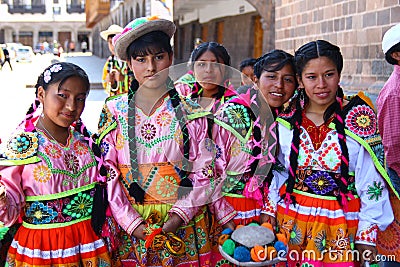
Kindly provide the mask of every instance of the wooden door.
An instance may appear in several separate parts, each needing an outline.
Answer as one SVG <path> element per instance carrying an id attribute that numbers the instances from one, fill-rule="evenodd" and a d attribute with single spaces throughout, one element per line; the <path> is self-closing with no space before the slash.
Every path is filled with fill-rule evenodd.
<path id="1" fill-rule="evenodd" d="M 260 57 L 263 53 L 263 32 L 261 20 L 261 16 L 255 16 L 254 19 L 254 44 L 253 57 L 256 58 Z"/>
<path id="2" fill-rule="evenodd" d="M 216 28 L 217 32 L 216 40 L 219 44 L 223 44 L 223 39 L 224 25 L 224 21 L 219 21 L 221 22 L 217 22 Z"/>

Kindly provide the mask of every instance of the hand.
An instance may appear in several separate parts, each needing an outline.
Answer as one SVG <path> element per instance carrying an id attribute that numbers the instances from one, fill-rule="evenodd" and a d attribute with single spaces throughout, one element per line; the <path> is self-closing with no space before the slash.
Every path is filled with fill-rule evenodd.
<path id="1" fill-rule="evenodd" d="M 272 226 L 275 231 L 276 229 L 276 224 L 277 226 L 276 219 L 276 218 L 270 215 L 269 215 L 262 213 L 260 216 L 260 224 L 262 224 L 266 222 L 271 223 Z"/>
<path id="2" fill-rule="evenodd" d="M 122 75 L 120 71 L 116 71 L 115 74 L 115 80 L 119 82 L 124 80 L 124 75 Z"/>
<path id="3" fill-rule="evenodd" d="M 231 230 L 235 230 L 236 226 L 233 220 L 231 220 L 222 226 L 224 228 L 222 229 L 230 228 Z"/>
<path id="4" fill-rule="evenodd" d="M 173 213 L 171 214 L 170 214 L 169 218 L 164 224 L 162 228 L 164 232 L 168 233 L 169 232 L 173 233 L 175 234 L 177 230 L 183 223 L 183 221 L 177 214 Z"/>
<path id="5" fill-rule="evenodd" d="M 144 230 L 146 226 L 145 223 L 140 224 L 135 230 L 134 230 L 132 234 L 135 238 L 139 239 L 146 240 L 146 235 L 144 234 Z"/>
<path id="6" fill-rule="evenodd" d="M 355 246 L 359 253 L 360 261 L 360 266 L 365 266 L 365 262 L 367 261 L 371 264 L 377 263 L 376 259 L 377 257 L 377 249 L 375 246 L 362 244 L 356 244 Z"/>

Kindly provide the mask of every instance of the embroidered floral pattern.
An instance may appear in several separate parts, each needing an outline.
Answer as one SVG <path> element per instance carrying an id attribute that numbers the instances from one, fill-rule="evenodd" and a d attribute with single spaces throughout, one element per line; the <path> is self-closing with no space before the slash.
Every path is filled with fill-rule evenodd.
<path id="1" fill-rule="evenodd" d="M 289 243 L 295 245 L 300 245 L 303 239 L 302 233 L 300 228 L 295 224 L 290 232 L 290 238 Z"/>
<path id="2" fill-rule="evenodd" d="M 142 137 L 148 141 L 151 141 L 156 135 L 156 127 L 153 125 L 149 123 L 145 123 L 140 129 Z"/>
<path id="3" fill-rule="evenodd" d="M 319 231 L 314 240 L 314 241 L 316 248 L 321 252 L 325 250 L 326 248 L 326 241 L 327 236 L 326 235 L 326 231 L 321 231 L 320 233 Z"/>
<path id="4" fill-rule="evenodd" d="M 77 194 L 65 208 L 63 211 L 66 214 L 72 217 L 77 219 L 86 217 L 90 216 L 90 215 L 92 211 L 93 200 L 91 196 L 89 194 L 81 192 Z"/>
<path id="5" fill-rule="evenodd" d="M 118 101 L 116 105 L 117 110 L 124 114 L 125 114 L 129 111 L 128 110 L 129 107 L 125 101 Z"/>
<path id="6" fill-rule="evenodd" d="M 79 169 L 79 162 L 78 158 L 74 155 L 72 154 L 66 154 L 64 157 L 64 162 L 67 170 L 72 171 L 70 172 L 76 173 Z"/>
<path id="7" fill-rule="evenodd" d="M 112 168 L 107 168 L 107 181 L 110 181 L 118 177 L 118 173 Z"/>
<path id="8" fill-rule="evenodd" d="M 172 120 L 172 118 L 170 114 L 166 112 L 161 112 L 163 113 L 158 114 L 156 118 L 156 123 L 160 126 L 165 126 L 170 124 Z"/>
<path id="9" fill-rule="evenodd" d="M 38 141 L 37 134 L 32 132 L 22 132 L 24 133 L 20 133 L 15 136 L 11 138 L 7 144 L 7 148 L 5 152 L 7 158 L 10 159 L 25 159 L 35 154 L 38 148 Z"/>
<path id="10" fill-rule="evenodd" d="M 330 192 L 336 188 L 338 187 L 333 179 L 327 172 L 323 171 L 318 171 L 320 172 L 315 173 L 312 175 L 307 177 L 304 181 L 316 194 L 320 195 L 324 195 Z"/>
<path id="11" fill-rule="evenodd" d="M 233 128 L 238 129 L 245 129 L 250 127 L 250 125 L 251 121 L 248 113 L 246 108 L 242 105 L 237 105 L 231 104 L 233 105 L 228 105 L 226 108 L 226 114 L 228 118 L 229 123 Z"/>
<path id="12" fill-rule="evenodd" d="M 45 150 L 46 154 L 55 159 L 56 159 L 60 158 L 62 154 L 60 148 L 56 145 L 52 143 L 49 143 L 49 144 L 45 146 Z"/>
<path id="13" fill-rule="evenodd" d="M 26 210 L 26 216 L 31 223 L 36 224 L 43 224 L 50 223 L 58 214 L 57 212 L 40 202 L 33 202 Z"/>
<path id="14" fill-rule="evenodd" d="M 106 142 L 102 142 L 100 146 L 100 148 L 102 156 L 104 156 L 108 153 L 110 145 Z"/>
<path id="15" fill-rule="evenodd" d="M 122 134 L 117 134 L 116 143 L 116 149 L 119 150 L 123 149 L 124 146 L 124 142 L 125 140 Z"/>
<path id="16" fill-rule="evenodd" d="M 381 196 L 382 198 L 382 192 L 384 188 L 380 180 L 379 182 L 375 181 L 374 181 L 372 186 L 370 185 L 369 184 L 367 194 L 371 195 L 367 198 L 370 200 L 373 200 L 378 201 Z"/>
<path id="17" fill-rule="evenodd" d="M 206 166 L 205 168 L 203 168 L 202 172 L 204 176 L 210 179 L 212 179 L 214 176 L 214 171 L 212 166 L 210 165 Z"/>
<path id="18" fill-rule="evenodd" d="M 107 107 L 103 107 L 102 112 L 101 112 L 99 121 L 98 125 L 99 131 L 100 133 L 104 131 L 105 129 L 111 125 L 113 121 L 113 117 L 108 108 Z"/>
<path id="19" fill-rule="evenodd" d="M 49 181 L 52 175 L 51 170 L 45 165 L 39 165 L 35 167 L 33 171 L 33 175 L 35 180 L 41 183 L 45 183 Z"/>
<path id="20" fill-rule="evenodd" d="M 165 177 L 161 177 L 157 182 L 156 189 L 158 194 L 165 198 L 173 197 L 177 191 L 178 185 L 177 187 L 178 183 L 177 180 L 172 176 L 163 176 Z"/>
<path id="21" fill-rule="evenodd" d="M 377 122 L 375 114 L 372 108 L 366 105 L 360 105 L 352 108 L 351 111 L 347 113 L 345 125 L 348 125 L 349 130 L 362 137 L 366 137 L 375 133 L 377 125 L 376 127 Z"/>
<path id="22" fill-rule="evenodd" d="M 83 142 L 79 141 L 78 141 L 73 144 L 73 148 L 75 153 L 81 156 L 86 154 L 87 152 L 88 154 L 88 148 Z"/>

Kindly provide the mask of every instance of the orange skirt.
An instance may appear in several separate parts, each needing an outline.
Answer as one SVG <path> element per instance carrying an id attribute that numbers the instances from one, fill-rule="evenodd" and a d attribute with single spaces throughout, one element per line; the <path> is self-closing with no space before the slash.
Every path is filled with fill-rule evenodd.
<path id="1" fill-rule="evenodd" d="M 71 225 L 49 229 L 35 229 L 27 228 L 24 223 L 18 230 L 10 247 L 7 258 L 7 262 L 9 266 L 38 267 L 47 267 L 45 266 L 59 267 L 85 266 L 111 266 L 109 255 L 102 239 L 96 235 L 91 226 L 91 220 L 89 219 Z"/>
<path id="2" fill-rule="evenodd" d="M 394 214 L 394 221 L 388 226 L 386 230 L 382 232 L 378 230 L 377 244 L 378 252 L 383 255 L 388 256 L 388 260 L 393 261 L 400 262 L 400 200 L 391 192 L 390 197 L 391 204 Z"/>
<path id="3" fill-rule="evenodd" d="M 360 209 L 360 202 L 358 198 L 353 200 L 348 200 L 348 211 L 344 212 L 338 201 L 333 197 L 327 197 L 306 193 L 301 193 L 297 192 L 292 193 L 296 200 L 296 206 L 290 205 L 288 211 L 283 201 L 279 202 L 277 208 L 277 222 L 281 233 L 284 233 L 289 241 L 289 254 L 288 258 L 289 264 L 294 266 L 306 263 L 319 266 L 323 263 L 325 265 L 346 266 L 354 266 L 354 260 L 351 252 L 354 248 L 354 241 L 358 225 L 358 213 Z"/>
<path id="4" fill-rule="evenodd" d="M 246 225 L 252 222 L 256 222 L 259 223 L 259 220 L 262 207 L 257 201 L 253 199 L 245 198 L 238 194 L 236 198 L 235 195 L 230 194 L 230 195 L 225 196 L 225 198 L 234 208 L 234 209 L 239 213 L 235 216 L 234 221 L 236 225 Z"/>

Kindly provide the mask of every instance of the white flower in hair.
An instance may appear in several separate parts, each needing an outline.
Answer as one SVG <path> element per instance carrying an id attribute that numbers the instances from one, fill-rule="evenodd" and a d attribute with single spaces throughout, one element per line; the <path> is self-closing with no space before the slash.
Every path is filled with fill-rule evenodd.
<path id="1" fill-rule="evenodd" d="M 58 71 L 62 70 L 62 66 L 59 64 L 52 66 L 50 69 L 51 72 L 60 72 Z"/>
<path id="2" fill-rule="evenodd" d="M 47 83 L 51 80 L 51 74 L 50 70 L 46 70 L 44 73 L 44 82 Z"/>

